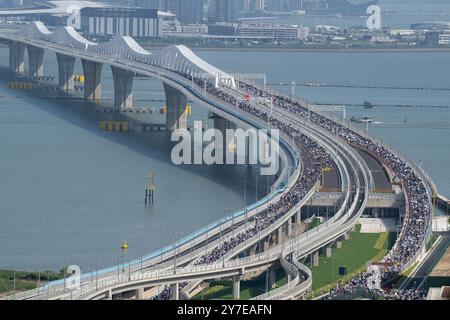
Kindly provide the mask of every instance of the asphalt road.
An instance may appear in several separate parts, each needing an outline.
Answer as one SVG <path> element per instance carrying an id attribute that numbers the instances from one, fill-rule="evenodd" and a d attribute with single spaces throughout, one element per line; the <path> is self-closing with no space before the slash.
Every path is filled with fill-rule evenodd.
<path id="1" fill-rule="evenodd" d="M 367 164 L 372 174 L 375 186 L 374 190 L 392 190 L 392 185 L 386 171 L 384 169 L 382 164 L 375 158 L 366 152 L 362 150 L 357 149 L 358 152 Z"/>

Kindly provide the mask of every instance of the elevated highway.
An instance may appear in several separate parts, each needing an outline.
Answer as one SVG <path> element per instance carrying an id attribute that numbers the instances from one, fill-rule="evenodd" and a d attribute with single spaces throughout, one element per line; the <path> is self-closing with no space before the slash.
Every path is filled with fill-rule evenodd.
<path id="1" fill-rule="evenodd" d="M 116 108 L 132 107 L 132 81 L 135 74 L 158 78 L 164 83 L 168 105 L 167 120 L 169 130 L 184 129 L 186 124 L 183 108 L 187 97 L 240 127 L 277 128 L 281 130 L 281 142 L 284 151 L 280 154 L 284 164 L 273 192 L 260 203 L 231 215 L 170 246 L 136 261 L 82 276 L 80 290 L 70 290 L 64 282 L 51 283 L 44 288 L 13 296 L 19 299 L 59 299 L 74 298 L 87 299 L 111 297 L 123 291 L 140 290 L 160 284 L 173 284 L 173 297 L 178 297 L 179 283 L 191 282 L 191 288 L 201 280 L 232 275 L 238 288 L 240 274 L 279 261 L 291 279 L 286 285 L 258 298 L 296 298 L 310 289 L 311 279 L 310 271 L 298 261 L 310 254 L 318 255 L 318 249 L 331 245 L 351 229 L 370 201 L 370 194 L 383 178 L 377 171 L 383 160 L 375 161 L 376 156 L 359 151 L 366 145 L 357 146 L 357 142 L 348 139 L 345 125 L 311 111 L 306 102 L 292 101 L 280 94 L 268 98 L 287 104 L 287 108 L 260 103 L 246 103 L 243 97 L 247 84 L 235 81 L 234 77 L 208 64 L 184 46 L 172 46 L 157 54 L 153 54 L 141 48 L 130 37 L 119 37 L 109 43 L 95 44 L 83 38 L 68 26 L 50 33 L 41 23 L 32 23 L 18 34 L 4 33 L 0 37 L 9 41 L 10 51 L 10 70 L 14 73 L 24 73 L 23 56 L 26 45 L 30 58 L 29 75 L 38 77 L 43 74 L 42 57 L 45 49 L 57 53 L 59 64 L 59 82 L 61 90 L 71 90 L 70 78 L 73 73 L 73 59 L 81 58 L 86 79 L 85 99 L 98 102 L 101 98 L 101 68 L 103 64 L 111 65 L 113 72 Z M 295 191 L 305 173 L 299 161 L 301 146 L 297 145 L 297 137 L 303 135 L 320 145 L 333 161 L 334 175 L 333 185 L 340 195 L 336 197 L 340 207 L 334 216 L 312 230 L 299 234 L 292 234 L 292 225 L 299 222 L 300 210 L 316 191 L 318 183 L 313 184 L 299 200 L 269 219 L 271 223 L 263 228 L 254 224 L 268 215 L 278 213 L 272 209 Z M 422 170 L 407 162 L 424 182 L 429 202 L 436 191 L 431 181 Z M 215 249 L 220 251 L 220 260 L 201 265 L 196 264 L 199 258 L 211 254 Z M 255 230 L 258 232 L 223 251 L 224 243 Z M 293 111 L 294 106 L 308 111 L 300 116 Z M 405 224 L 415 222 L 408 219 L 410 207 L 407 202 Z M 330 130 L 330 123 L 334 123 L 339 131 Z M 270 94 L 259 88 L 262 97 Z M 255 247 L 264 252 L 255 255 Z M 293 165 L 293 170 L 288 169 L 289 160 Z M 408 192 L 404 191 L 405 197 L 408 203 Z M 349 133 L 356 136 L 355 129 Z M 277 187 L 282 181 L 285 186 Z M 249 84 L 247 88 L 256 88 Z M 411 263 L 414 257 L 404 265 Z"/>

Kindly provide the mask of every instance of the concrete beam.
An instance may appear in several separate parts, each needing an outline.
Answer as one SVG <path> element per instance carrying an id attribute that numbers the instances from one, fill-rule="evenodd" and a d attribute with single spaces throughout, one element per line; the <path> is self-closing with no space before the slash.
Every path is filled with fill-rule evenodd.
<path id="1" fill-rule="evenodd" d="M 111 66 L 112 71 L 114 86 L 114 106 L 117 108 L 127 108 L 133 106 L 133 102 L 132 91 L 133 85 L 134 73 L 123 69 L 118 68 Z"/>
<path id="2" fill-rule="evenodd" d="M 27 45 L 27 49 L 29 58 L 29 76 L 34 77 L 41 77 L 44 75 L 43 62 L 43 58 L 45 50 L 41 48 L 35 47 L 31 45 Z"/>
<path id="3" fill-rule="evenodd" d="M 166 113 L 166 131 L 170 132 L 181 129 L 187 129 L 187 112 L 186 114 L 187 97 L 182 93 L 176 89 L 165 83 L 164 82 L 164 86 L 166 98 L 166 104 L 167 108 Z"/>
<path id="4" fill-rule="evenodd" d="M 56 52 L 58 67 L 58 85 L 60 90 L 69 91 L 74 90 L 74 73 L 75 57 L 64 55 Z"/>
<path id="5" fill-rule="evenodd" d="M 84 76 L 85 80 L 84 89 L 84 94 L 85 100 L 97 102 L 101 100 L 101 80 L 102 64 L 82 59 L 82 63 Z"/>
<path id="6" fill-rule="evenodd" d="M 23 74 L 24 72 L 24 58 L 25 44 L 18 42 L 11 41 L 10 43 L 9 41 L 9 69 L 12 73 L 17 74 Z"/>
<path id="7" fill-rule="evenodd" d="M 240 298 L 240 276 L 234 276 L 233 279 L 233 299 L 235 300 L 239 300 Z"/>
<path id="8" fill-rule="evenodd" d="M 179 300 L 179 284 L 177 283 L 173 283 L 175 284 L 171 284 L 172 298 L 172 300 Z"/>

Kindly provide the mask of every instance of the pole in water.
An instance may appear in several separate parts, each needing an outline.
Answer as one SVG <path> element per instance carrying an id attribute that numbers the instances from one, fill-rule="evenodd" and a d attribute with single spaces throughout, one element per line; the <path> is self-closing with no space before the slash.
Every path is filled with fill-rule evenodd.
<path id="1" fill-rule="evenodd" d="M 145 192 L 145 204 L 149 203 L 153 204 L 154 200 L 154 195 L 155 187 L 153 181 L 153 177 L 154 177 L 153 173 L 150 172 L 147 178 L 148 180 Z"/>

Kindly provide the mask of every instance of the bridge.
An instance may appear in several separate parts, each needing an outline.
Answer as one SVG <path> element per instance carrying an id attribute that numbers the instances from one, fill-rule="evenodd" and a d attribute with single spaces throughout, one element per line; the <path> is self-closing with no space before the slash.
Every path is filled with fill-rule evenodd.
<path id="1" fill-rule="evenodd" d="M 124 264 L 82 275 L 80 286 L 74 289 L 65 281 L 54 281 L 41 288 L 17 294 L 7 299 L 111 299 L 123 292 L 140 299 L 149 291 L 160 296 L 165 294 L 174 299 L 190 297 L 202 281 L 223 277 L 232 277 L 234 298 L 239 298 L 240 280 L 248 274 L 253 274 L 279 263 L 288 275 L 288 283 L 255 299 L 296 299 L 306 294 L 311 287 L 311 272 L 303 263 L 308 256 L 315 266 L 319 263 L 319 250 L 331 255 L 331 246 L 338 246 L 365 211 L 369 210 L 374 215 L 382 217 L 386 209 L 397 209 L 402 226 L 397 242 L 385 259 L 396 267 L 384 271 L 386 275 L 403 271 L 415 262 L 425 248 L 431 231 L 431 204 L 438 191 L 430 177 L 406 157 L 343 120 L 324 115 L 308 102 L 278 93 L 269 93 L 265 87 L 240 80 L 201 59 L 185 46 L 170 46 L 157 53 L 146 51 L 130 37 L 117 37 L 107 43 L 94 43 L 84 38 L 71 27 L 63 27 L 50 32 L 41 22 L 33 22 L 18 32 L 1 31 L 0 38 L 9 45 L 9 71 L 15 75 L 25 74 L 24 53 L 28 53 L 28 77 L 40 78 L 44 76 L 44 51 L 55 52 L 58 63 L 58 85 L 60 90 L 69 92 L 74 90 L 73 76 L 75 60 L 81 59 L 85 78 L 84 99 L 100 104 L 101 99 L 102 67 L 107 64 L 112 68 L 114 87 L 114 105 L 116 109 L 133 108 L 133 81 L 136 75 L 151 77 L 163 82 L 167 101 L 166 126 L 167 131 L 187 129 L 186 102 L 188 98 L 214 113 L 214 127 L 222 131 L 228 128 L 275 128 L 280 130 L 282 167 L 270 194 L 258 202 L 226 217 L 158 251 Z M 332 207 L 332 214 L 324 218 L 324 222 L 312 230 L 302 230 L 302 209 L 309 205 Z M 246 99 L 249 94 L 262 98 L 253 102 Z M 222 147 L 225 151 L 229 141 L 224 141 Z M 416 239 L 414 243 L 409 243 L 412 236 Z"/>

